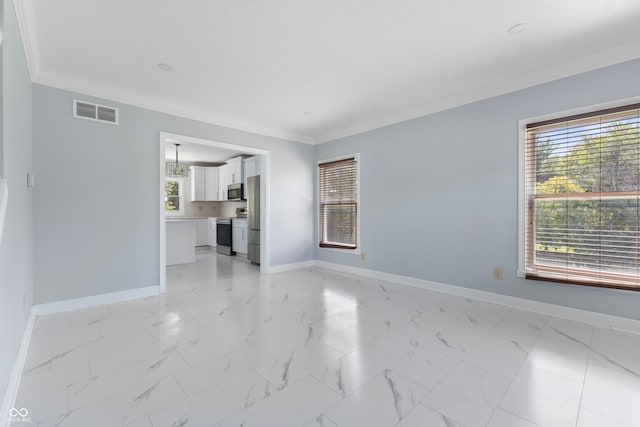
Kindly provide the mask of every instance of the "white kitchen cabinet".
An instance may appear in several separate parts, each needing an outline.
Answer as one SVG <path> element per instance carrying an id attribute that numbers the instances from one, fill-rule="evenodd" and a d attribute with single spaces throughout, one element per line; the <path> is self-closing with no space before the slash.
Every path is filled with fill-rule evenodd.
<path id="1" fill-rule="evenodd" d="M 244 199 L 247 199 L 247 181 L 249 177 L 258 175 L 260 174 L 259 161 L 259 157 L 254 156 L 252 157 L 244 158 L 242 162 L 243 164 L 242 172 L 243 176 L 243 185 Z"/>
<path id="2" fill-rule="evenodd" d="M 226 161 L 226 164 L 229 182 L 228 181 L 228 185 L 233 184 L 237 184 L 242 183 L 242 157 L 237 157 Z"/>
<path id="3" fill-rule="evenodd" d="M 210 218 L 208 219 L 209 229 L 209 240 L 208 245 L 211 247 L 216 247 L 217 245 L 217 229 L 216 225 L 217 223 L 216 218 Z"/>
<path id="4" fill-rule="evenodd" d="M 228 194 L 227 194 L 229 182 L 228 170 L 228 165 L 225 165 L 218 167 L 219 173 L 218 182 L 218 186 L 219 196 L 218 200 L 223 201 L 228 200 Z"/>
<path id="5" fill-rule="evenodd" d="M 217 167 L 206 167 L 190 166 L 191 190 L 191 201 L 219 201 L 219 171 Z"/>
<path id="6" fill-rule="evenodd" d="M 190 167 L 191 189 L 191 201 L 204 201 L 206 196 L 206 181 L 205 168 L 192 166 Z"/>
<path id="7" fill-rule="evenodd" d="M 219 201 L 219 182 L 218 184 L 219 176 L 219 169 L 216 167 L 205 168 L 205 201 Z"/>
<path id="8" fill-rule="evenodd" d="M 248 220 L 244 219 L 232 219 L 232 250 L 238 253 L 246 255 L 248 252 Z"/>
<path id="9" fill-rule="evenodd" d="M 209 245 L 209 218 L 196 219 L 196 246 L 205 246 Z"/>

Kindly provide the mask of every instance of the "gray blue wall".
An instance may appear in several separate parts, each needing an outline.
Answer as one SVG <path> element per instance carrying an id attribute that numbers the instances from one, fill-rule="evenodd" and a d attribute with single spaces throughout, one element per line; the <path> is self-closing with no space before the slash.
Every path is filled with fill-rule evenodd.
<path id="1" fill-rule="evenodd" d="M 1 86 L 2 120 L 2 177 L 8 180 L 9 196 L 3 235 L 0 245 L 0 402 L 2 401 L 19 347 L 32 302 L 33 286 L 32 264 L 33 254 L 32 203 L 32 191 L 26 187 L 26 176 L 31 169 L 32 147 L 32 87 L 12 1 L 5 0 L 0 5 L 3 10 L 3 25 L 4 41 L 2 47 L 2 82 Z"/>
<path id="2" fill-rule="evenodd" d="M 316 146 L 316 161 L 353 153 L 361 153 L 361 229 L 362 249 L 366 257 L 317 248 L 315 258 L 325 261 L 439 282 L 599 312 L 640 319 L 640 293 L 525 280 L 516 277 L 518 246 L 517 200 L 518 194 L 518 120 L 605 102 L 640 96 L 640 59 L 541 85 Z M 492 269 L 495 265 L 504 269 L 504 281 L 493 281 Z"/>
<path id="3" fill-rule="evenodd" d="M 159 281 L 158 249 L 159 237 L 158 200 L 159 196 L 158 139 L 161 131 L 270 150 L 271 154 L 271 266 L 313 260 L 313 176 L 314 146 L 307 145 L 230 129 L 39 85 L 33 85 L 34 133 L 33 160 L 37 183 L 34 194 L 34 270 L 35 304 L 157 285 Z M 72 118 L 72 102 L 75 98 L 117 107 L 120 111 L 120 124 L 116 126 Z"/>

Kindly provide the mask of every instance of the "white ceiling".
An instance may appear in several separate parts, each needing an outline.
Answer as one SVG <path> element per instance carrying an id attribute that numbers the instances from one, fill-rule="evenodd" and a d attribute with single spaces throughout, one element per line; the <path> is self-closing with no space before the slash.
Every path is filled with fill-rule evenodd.
<path id="1" fill-rule="evenodd" d="M 640 57 L 640 0 L 178 0 L 17 0 L 16 5 L 33 81 L 249 131 L 311 143 L 322 142 L 584 71 Z M 517 23 L 528 23 L 525 32 L 510 36 L 506 30 Z M 173 71 L 160 71 L 158 63 L 171 64 Z"/>

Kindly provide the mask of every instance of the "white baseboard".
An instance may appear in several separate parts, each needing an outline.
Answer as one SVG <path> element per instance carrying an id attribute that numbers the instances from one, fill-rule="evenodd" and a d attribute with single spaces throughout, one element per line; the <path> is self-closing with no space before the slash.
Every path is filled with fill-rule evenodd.
<path id="1" fill-rule="evenodd" d="M 14 407 L 26 358 L 35 321 L 36 314 L 32 307 L 27 320 L 18 352 L 10 376 L 0 410 L 0 427 L 9 426 L 10 409 Z"/>
<path id="2" fill-rule="evenodd" d="M 268 267 L 266 273 L 271 274 L 284 272 L 299 269 L 307 268 L 315 266 L 317 261 L 311 260 L 310 261 L 306 261 L 295 263 L 286 264 L 270 267 Z"/>
<path id="3" fill-rule="evenodd" d="M 37 316 L 91 307 L 95 306 L 120 302 L 133 299 L 142 298 L 159 294 L 159 286 L 148 286 L 150 287 L 139 288 L 123 291 L 78 298 L 34 305 L 33 308 Z"/>
<path id="4" fill-rule="evenodd" d="M 640 334 L 640 320 L 627 318 L 584 310 L 505 295 L 469 288 L 430 281 L 399 275 L 316 260 L 314 264 L 318 267 L 345 273 L 353 274 L 365 277 L 388 281 L 434 291 L 506 306 L 520 309 L 538 312 L 543 314 L 586 323 L 597 326 L 615 329 Z"/>

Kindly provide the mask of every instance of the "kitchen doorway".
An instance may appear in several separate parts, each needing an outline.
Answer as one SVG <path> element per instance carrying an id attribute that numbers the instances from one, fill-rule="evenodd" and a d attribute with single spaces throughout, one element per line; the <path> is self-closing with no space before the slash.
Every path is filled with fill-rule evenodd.
<path id="1" fill-rule="evenodd" d="M 260 272 L 264 273 L 269 270 L 270 260 L 270 171 L 270 154 L 269 150 L 227 143 L 165 132 L 159 132 L 159 153 L 158 157 L 159 173 L 159 280 L 159 289 L 160 293 L 166 292 L 166 255 L 167 251 L 166 240 L 166 226 L 165 193 L 165 164 L 166 160 L 165 153 L 168 146 L 173 147 L 175 143 L 184 144 L 193 144 L 225 150 L 234 151 L 257 156 L 260 163 L 260 222 Z"/>

